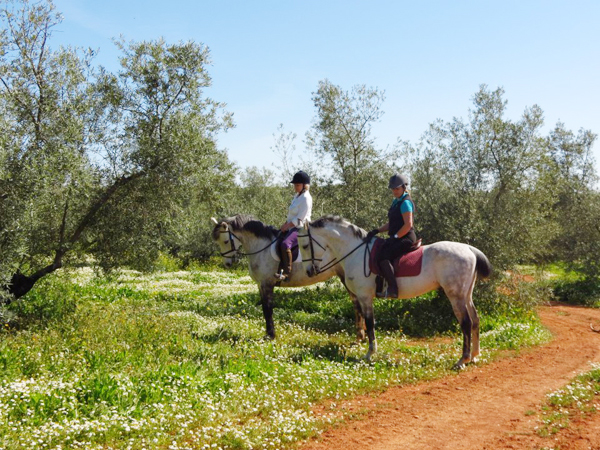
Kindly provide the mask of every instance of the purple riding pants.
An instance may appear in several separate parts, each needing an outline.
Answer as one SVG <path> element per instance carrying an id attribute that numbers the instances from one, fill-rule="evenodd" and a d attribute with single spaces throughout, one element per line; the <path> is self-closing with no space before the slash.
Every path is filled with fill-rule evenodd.
<path id="1" fill-rule="evenodd" d="M 298 233 L 298 229 L 294 227 L 287 231 L 286 234 L 282 240 L 280 246 L 282 250 L 288 249 L 292 249 L 292 248 L 297 246 L 298 244 L 298 238 L 297 240 Z"/>

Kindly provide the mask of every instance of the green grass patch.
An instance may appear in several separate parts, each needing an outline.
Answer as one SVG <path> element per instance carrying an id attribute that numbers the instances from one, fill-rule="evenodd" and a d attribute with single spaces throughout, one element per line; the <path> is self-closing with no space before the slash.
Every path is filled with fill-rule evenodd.
<path id="1" fill-rule="evenodd" d="M 590 371 L 576 377 L 573 381 L 563 388 L 553 392 L 547 395 L 546 401 L 542 406 L 541 425 L 537 430 L 539 435 L 543 437 L 548 437 L 553 435 L 562 429 L 568 427 L 571 419 L 575 416 L 597 413 L 598 409 L 597 399 L 600 394 L 600 366 L 594 365 Z"/>
<path id="2" fill-rule="evenodd" d="M 193 270 L 161 271 L 148 275 L 126 270 L 107 279 L 85 269 L 48 276 L 28 296 L 3 310 L 0 337 L 0 449 L 66 448 L 109 449 L 209 448 L 284 448 L 318 432 L 344 414 L 333 407 L 328 415 L 315 416 L 311 408 L 325 399 L 344 399 L 390 386 L 430 379 L 454 373 L 449 369 L 460 356 L 462 339 L 448 300 L 437 293 L 406 301 L 377 300 L 375 307 L 379 351 L 369 365 L 363 361 L 367 344 L 355 345 L 353 307 L 340 282 L 332 281 L 307 289 L 276 290 L 276 341 L 264 340 L 264 322 L 256 286 L 245 272 L 197 266 Z M 498 350 L 533 345 L 548 339 L 535 314 L 525 307 L 511 308 L 491 295 L 481 315 L 483 356 L 490 359 Z M 446 336 L 442 344 L 431 340 L 435 336 Z M 170 268 L 171 260 L 162 260 L 165 269 Z"/>

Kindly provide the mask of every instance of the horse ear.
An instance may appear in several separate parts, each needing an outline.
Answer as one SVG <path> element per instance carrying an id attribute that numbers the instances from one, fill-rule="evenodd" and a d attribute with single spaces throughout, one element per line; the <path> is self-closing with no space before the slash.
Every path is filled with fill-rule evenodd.
<path id="1" fill-rule="evenodd" d="M 219 224 L 217 220 L 213 217 L 210 218 L 211 222 L 215 225 L 218 225 Z"/>
<path id="2" fill-rule="evenodd" d="M 220 225 L 222 229 L 226 231 L 230 228 L 228 228 L 228 224 L 227 223 L 223 221 Z"/>

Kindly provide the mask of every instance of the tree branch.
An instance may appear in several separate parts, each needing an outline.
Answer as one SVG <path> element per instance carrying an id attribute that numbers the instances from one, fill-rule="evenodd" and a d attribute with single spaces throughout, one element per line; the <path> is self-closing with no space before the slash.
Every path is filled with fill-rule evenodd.
<path id="1" fill-rule="evenodd" d="M 114 184 L 107 189 L 104 193 L 90 208 L 90 209 L 80 222 L 77 228 L 67 242 L 73 244 L 78 241 L 84 231 L 92 222 L 98 211 L 105 205 L 118 189 L 128 184 L 133 181 L 146 175 L 146 171 L 141 171 L 127 176 L 123 176 L 117 180 Z"/>

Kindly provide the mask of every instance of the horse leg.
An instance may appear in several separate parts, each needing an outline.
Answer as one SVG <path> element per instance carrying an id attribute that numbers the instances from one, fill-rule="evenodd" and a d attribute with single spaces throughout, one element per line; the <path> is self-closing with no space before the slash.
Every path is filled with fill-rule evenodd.
<path id="1" fill-rule="evenodd" d="M 273 318 L 273 296 L 274 286 L 269 284 L 261 284 L 260 289 L 261 302 L 264 316 L 266 324 L 266 337 L 270 339 L 275 339 L 275 332 Z"/>
<path id="2" fill-rule="evenodd" d="M 373 302 L 372 298 L 366 297 L 359 297 L 359 302 L 363 313 L 366 326 L 369 345 L 368 351 L 364 359 L 369 362 L 371 357 L 377 350 L 377 345 L 375 337 L 374 326 L 374 313 Z"/>
<path id="3" fill-rule="evenodd" d="M 467 307 L 467 302 L 462 297 L 458 298 L 454 298 L 450 297 L 451 304 L 456 317 L 460 324 L 463 335 L 463 346 L 462 357 L 454 364 L 453 368 L 458 370 L 464 368 L 465 365 L 471 361 L 471 338 L 472 322 Z"/>
<path id="4" fill-rule="evenodd" d="M 472 299 L 472 295 L 476 279 L 475 276 L 469 291 L 467 306 L 468 313 L 471 319 L 472 325 L 472 345 L 471 358 L 472 362 L 475 362 L 480 353 L 479 327 L 480 323 L 479 317 Z"/>
<path id="5" fill-rule="evenodd" d="M 360 342 L 364 340 L 366 336 L 365 333 L 366 328 L 365 319 L 362 312 L 361 306 L 356 296 L 353 292 L 349 290 L 342 275 L 338 274 L 342 283 L 343 284 L 352 300 L 355 312 L 355 323 L 357 339 L 357 342 Z"/>
<path id="6" fill-rule="evenodd" d="M 353 304 L 355 311 L 355 324 L 356 328 L 357 342 L 360 342 L 364 340 L 366 336 L 366 324 L 365 319 L 362 313 L 362 310 L 357 298 L 352 294 L 350 294 Z"/>
<path id="7" fill-rule="evenodd" d="M 476 362 L 477 358 L 480 354 L 479 325 L 479 317 L 474 305 L 472 301 L 469 301 L 467 305 L 469 315 L 471 320 L 472 325 L 471 332 L 472 330 L 471 361 Z"/>

